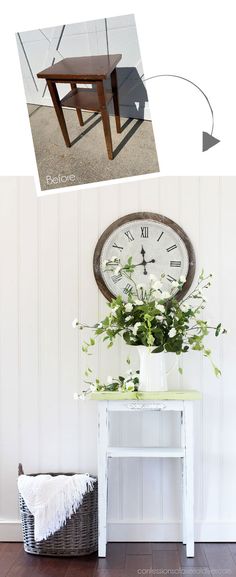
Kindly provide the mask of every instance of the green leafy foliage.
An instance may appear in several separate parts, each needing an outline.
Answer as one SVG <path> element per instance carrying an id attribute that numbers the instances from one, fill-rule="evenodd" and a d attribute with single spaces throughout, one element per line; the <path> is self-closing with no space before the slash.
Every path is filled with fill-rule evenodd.
<path id="1" fill-rule="evenodd" d="M 91 380 L 87 380 L 87 377 L 91 377 L 92 371 L 90 368 L 87 368 L 84 374 L 86 378 L 84 382 L 87 386 L 87 388 L 83 390 L 81 394 L 77 395 L 76 393 L 76 398 L 84 399 L 93 392 L 111 392 L 116 391 L 123 392 L 127 391 L 132 392 L 138 392 L 139 382 L 139 370 L 133 371 L 130 368 L 127 372 L 125 376 L 119 375 L 118 377 L 114 378 L 110 376 L 107 377 L 107 382 L 103 382 L 98 378 Z M 130 365 L 130 362 L 126 363 Z"/>

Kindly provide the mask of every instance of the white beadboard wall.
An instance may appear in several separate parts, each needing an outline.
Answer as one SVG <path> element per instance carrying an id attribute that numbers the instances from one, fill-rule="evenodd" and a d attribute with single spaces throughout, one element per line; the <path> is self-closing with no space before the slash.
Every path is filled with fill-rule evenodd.
<path id="1" fill-rule="evenodd" d="M 208 362 L 195 352 L 183 359 L 184 375 L 178 378 L 177 386 L 199 388 L 203 393 L 203 402 L 196 402 L 195 421 L 195 499 L 196 541 L 236 541 L 236 512 L 235 489 L 236 484 L 235 403 L 236 399 L 235 372 L 236 325 L 234 309 L 236 274 L 235 255 L 236 177 L 163 177 L 137 181 L 37 198 L 32 177 L 0 177 L 0 417 L 0 540 L 22 539 L 18 517 L 16 481 L 18 461 L 22 461 L 26 472 L 67 471 L 89 471 L 96 474 L 96 403 L 73 401 L 73 393 L 80 389 L 82 376 L 88 360 L 79 350 L 83 334 L 76 333 L 70 324 L 76 315 L 81 321 L 96 322 L 106 311 L 105 299 L 99 292 L 93 277 L 92 264 L 93 251 L 98 237 L 111 222 L 124 214 L 141 210 L 159 212 L 177 221 L 189 235 L 195 247 L 198 267 L 214 273 L 214 283 L 209 295 L 207 314 L 214 321 L 222 320 L 229 331 L 228 335 L 213 343 L 215 360 L 222 369 L 223 377 L 217 381 Z M 109 540 L 180 540 L 180 468 L 177 462 L 142 461 L 138 459 L 130 462 L 114 460 L 110 472 L 109 499 Z M 113 423 L 112 433 L 118 442 L 149 443 L 159 442 L 168 445 L 177 434 L 177 421 L 170 415 L 161 415 L 157 426 L 152 415 L 147 419 L 134 414 L 128 421 L 123 414 L 122 421 Z M 105 375 L 122 370 L 128 347 L 117 345 L 112 352 L 100 347 L 88 361 L 97 374 Z M 169 385 L 175 387 L 177 377 L 172 374 Z M 138 359 L 135 350 L 131 355 L 136 366 Z"/>

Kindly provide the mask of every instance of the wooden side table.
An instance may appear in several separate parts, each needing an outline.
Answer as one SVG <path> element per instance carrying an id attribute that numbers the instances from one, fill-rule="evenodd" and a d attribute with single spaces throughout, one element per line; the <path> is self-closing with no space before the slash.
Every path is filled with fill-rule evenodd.
<path id="1" fill-rule="evenodd" d="M 108 155 L 109 159 L 113 159 L 113 151 L 110 124 L 108 109 L 108 104 L 113 98 L 117 133 L 121 131 L 116 68 L 117 64 L 122 58 L 122 54 L 112 54 L 108 56 L 104 55 L 87 57 L 76 57 L 64 59 L 50 67 L 38 73 L 36 77 L 46 79 L 47 84 L 67 148 L 71 146 L 70 140 L 63 111 L 63 107 L 76 108 L 77 113 L 80 125 L 83 126 L 82 109 L 101 113 Z M 71 90 L 60 100 L 56 85 L 58 83 L 66 83 L 70 84 Z M 103 81 L 110 77 L 111 79 L 111 90 L 105 90 Z M 76 84 L 92 84 L 94 88 L 78 88 Z"/>
<path id="2" fill-rule="evenodd" d="M 154 392 L 139 393 L 139 399 L 135 393 L 91 393 L 90 399 L 98 401 L 98 489 L 99 525 L 99 557 L 106 557 L 107 531 L 107 499 L 109 467 L 107 462 L 112 458 L 135 458 L 139 457 L 146 458 L 180 458 L 182 462 L 182 509 L 183 513 L 182 524 L 182 540 L 186 547 L 186 557 L 194 557 L 194 492 L 193 469 L 193 401 L 201 398 L 200 392 L 192 390 L 182 390 L 180 391 Z M 109 425 L 110 413 L 115 411 L 135 412 L 152 411 L 157 412 L 176 411 L 180 412 L 181 445 L 176 447 L 112 447 L 109 443 Z"/>

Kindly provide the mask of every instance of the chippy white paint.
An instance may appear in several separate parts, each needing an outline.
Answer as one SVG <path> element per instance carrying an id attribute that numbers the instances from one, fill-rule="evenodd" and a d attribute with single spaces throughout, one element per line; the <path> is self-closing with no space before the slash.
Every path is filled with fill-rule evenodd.
<path id="1" fill-rule="evenodd" d="M 98 403 L 98 464 L 99 510 L 99 534 L 98 553 L 99 557 L 106 557 L 106 545 L 108 540 L 107 521 L 107 501 L 109 482 L 109 478 L 108 474 L 109 468 L 108 464 L 111 458 L 119 458 L 131 459 L 135 458 L 150 459 L 162 459 L 166 458 L 171 459 L 181 459 L 182 469 L 182 500 L 183 506 L 182 527 L 182 540 L 186 547 L 186 557 L 194 557 L 194 495 L 193 472 L 193 402 L 189 400 L 165 400 L 163 403 L 138 400 L 133 402 L 125 401 L 110 401 L 100 400 Z M 178 441 L 175 442 L 175 446 L 166 448 L 160 447 L 136 447 L 110 446 L 109 437 L 109 419 L 115 411 L 120 414 L 124 411 L 129 413 L 136 412 L 141 416 L 145 412 L 149 415 L 152 410 L 155 416 L 160 412 L 176 411 L 180 421 L 181 445 L 178 447 Z"/>

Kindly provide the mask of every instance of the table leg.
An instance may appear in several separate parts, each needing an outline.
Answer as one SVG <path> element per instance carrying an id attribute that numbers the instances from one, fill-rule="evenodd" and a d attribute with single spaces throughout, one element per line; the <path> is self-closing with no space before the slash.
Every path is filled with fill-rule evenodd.
<path id="1" fill-rule="evenodd" d="M 108 478 L 108 461 L 107 457 L 108 437 L 108 410 L 106 401 L 100 401 L 98 404 L 98 557 L 106 557 L 107 529 L 107 500 Z"/>
<path id="2" fill-rule="evenodd" d="M 103 81 L 97 81 L 96 84 L 98 97 L 99 101 L 100 111 L 102 117 L 104 133 L 105 137 L 108 155 L 109 159 L 112 160 L 113 158 L 112 140 L 111 135 L 110 123 L 105 94 L 104 88 Z"/>
<path id="3" fill-rule="evenodd" d="M 186 497 L 185 504 L 185 516 L 186 538 L 186 553 L 187 557 L 194 557 L 194 492 L 193 469 L 193 407 L 191 401 L 184 401 L 184 416 L 185 438 L 185 481 L 186 485 L 185 490 Z"/>
<path id="4" fill-rule="evenodd" d="M 181 459 L 182 486 L 182 541 L 186 546 L 186 528 L 185 524 L 186 518 L 186 462 L 185 457 Z M 184 411 L 181 411 L 181 446 L 184 450 L 185 452 L 185 428 L 184 415 Z"/>
<path id="5" fill-rule="evenodd" d="M 76 108 L 76 110 L 79 121 L 80 126 L 84 126 L 84 123 L 81 110 L 78 108 Z M 72 90 L 76 90 L 77 88 L 76 84 L 75 83 L 71 83 L 71 86 Z"/>
<path id="6" fill-rule="evenodd" d="M 111 76 L 111 84 L 113 96 L 114 109 L 115 113 L 115 117 L 117 133 L 121 133 L 120 113 L 119 108 L 118 88 L 117 77 L 117 73 L 116 68 L 112 71 Z"/>
<path id="7" fill-rule="evenodd" d="M 47 80 L 47 83 L 48 87 L 54 106 L 61 129 L 65 142 L 66 146 L 70 148 L 71 145 L 64 116 L 59 97 L 56 85 L 56 83 L 49 80 Z"/>

